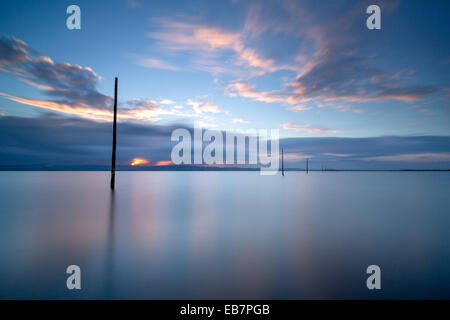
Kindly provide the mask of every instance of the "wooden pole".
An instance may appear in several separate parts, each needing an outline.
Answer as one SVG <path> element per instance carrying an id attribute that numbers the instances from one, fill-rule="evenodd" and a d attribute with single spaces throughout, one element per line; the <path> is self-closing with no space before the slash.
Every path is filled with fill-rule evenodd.
<path id="1" fill-rule="evenodd" d="M 114 110 L 113 131 L 113 140 L 112 153 L 111 174 L 111 181 L 110 185 L 112 190 L 114 190 L 115 186 L 115 172 L 116 152 L 116 137 L 117 117 L 117 93 L 118 79 L 116 76 L 115 80 L 114 101 Z"/>
<path id="2" fill-rule="evenodd" d="M 306 167 L 306 171 L 308 174 L 309 170 L 309 159 L 307 159 Z"/>
<path id="3" fill-rule="evenodd" d="M 284 176 L 284 158 L 283 147 L 281 151 L 282 151 L 282 176 Z"/>

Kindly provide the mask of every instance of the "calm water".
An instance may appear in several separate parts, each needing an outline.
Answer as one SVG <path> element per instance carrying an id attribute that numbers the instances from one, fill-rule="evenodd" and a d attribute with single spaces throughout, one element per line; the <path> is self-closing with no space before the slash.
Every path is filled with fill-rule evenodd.
<path id="1" fill-rule="evenodd" d="M 109 174 L 105 172 L 0 172 L 0 298 L 171 298 L 182 299 L 243 298 L 260 299 L 383 298 L 450 298 L 450 172 L 311 172 L 289 172 L 284 176 L 262 176 L 257 172 L 119 172 L 116 179 L 117 188 L 113 195 L 109 189 Z M 80 265 L 82 272 L 82 291 L 66 290 L 66 267 L 72 264 Z M 381 266 L 381 291 L 369 291 L 366 287 L 366 267 L 372 264 Z"/>

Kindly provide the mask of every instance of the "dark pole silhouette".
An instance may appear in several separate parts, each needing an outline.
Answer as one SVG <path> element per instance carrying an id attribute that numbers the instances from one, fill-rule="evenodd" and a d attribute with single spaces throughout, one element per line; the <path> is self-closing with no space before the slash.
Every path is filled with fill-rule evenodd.
<path id="1" fill-rule="evenodd" d="M 306 166 L 306 173 L 310 172 L 309 171 L 309 159 L 307 159 Z"/>
<path id="2" fill-rule="evenodd" d="M 284 160 L 283 147 L 281 151 L 282 159 L 282 176 L 284 176 Z"/>
<path id="3" fill-rule="evenodd" d="M 114 101 L 114 110 L 113 131 L 113 140 L 112 153 L 111 174 L 111 183 L 110 185 L 112 190 L 114 190 L 115 184 L 115 172 L 116 152 L 116 137 L 117 117 L 117 91 L 118 79 L 116 76 L 115 80 Z"/>

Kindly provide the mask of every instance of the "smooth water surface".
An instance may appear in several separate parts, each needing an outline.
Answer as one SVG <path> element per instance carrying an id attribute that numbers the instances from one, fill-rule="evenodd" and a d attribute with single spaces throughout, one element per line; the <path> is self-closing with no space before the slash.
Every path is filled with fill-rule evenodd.
<path id="1" fill-rule="evenodd" d="M 73 298 L 242 299 L 259 299 L 432 298 L 450 298 L 450 172 L 287 172 L 285 176 L 262 176 L 257 172 L 117 172 L 115 193 L 110 192 L 108 172 L 0 172 L 0 298 Z M 69 291 L 66 287 L 66 267 L 73 264 L 81 266 L 82 289 Z M 381 267 L 381 290 L 369 291 L 366 286 L 366 267 L 373 264 Z"/>

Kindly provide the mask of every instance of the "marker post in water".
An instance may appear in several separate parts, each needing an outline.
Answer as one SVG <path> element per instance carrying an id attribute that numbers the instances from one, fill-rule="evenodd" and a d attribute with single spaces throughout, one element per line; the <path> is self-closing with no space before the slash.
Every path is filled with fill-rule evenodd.
<path id="1" fill-rule="evenodd" d="M 115 172 L 116 152 L 116 137 L 117 117 L 117 93 L 118 79 L 116 76 L 115 80 L 114 101 L 114 110 L 113 131 L 113 139 L 112 154 L 111 175 L 111 181 L 110 185 L 112 190 L 114 190 L 115 186 Z"/>

